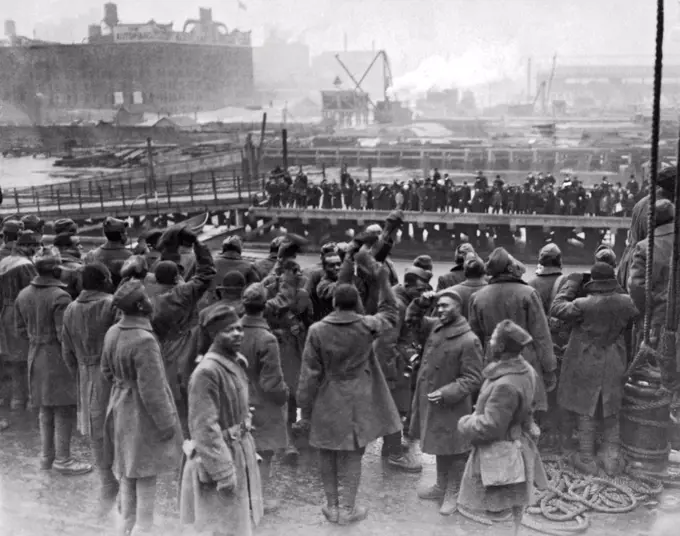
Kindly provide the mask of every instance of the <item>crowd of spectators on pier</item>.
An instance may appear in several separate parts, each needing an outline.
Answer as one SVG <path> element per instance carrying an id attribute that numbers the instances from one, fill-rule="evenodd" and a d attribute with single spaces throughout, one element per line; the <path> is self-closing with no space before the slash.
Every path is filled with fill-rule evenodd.
<path id="1" fill-rule="evenodd" d="M 648 193 L 648 180 L 640 183 L 633 174 L 625 185 L 620 182 L 613 183 L 606 177 L 592 187 L 588 187 L 574 175 L 565 175 L 561 183 L 550 173 L 529 174 L 523 184 L 509 184 L 498 174 L 491 181 L 480 170 L 471 181 L 464 180 L 458 184 L 447 174 L 442 175 L 436 168 L 430 177 L 403 181 L 395 180 L 391 183 L 361 181 L 354 179 L 345 167 L 341 172 L 340 181 L 323 179 L 320 183 L 312 182 L 301 168 L 295 178 L 277 167 L 271 174 L 265 186 L 268 205 L 273 207 L 362 210 L 387 210 L 398 209 L 426 212 L 458 212 L 508 214 L 547 214 L 601 216 L 630 216 L 635 203 Z"/>

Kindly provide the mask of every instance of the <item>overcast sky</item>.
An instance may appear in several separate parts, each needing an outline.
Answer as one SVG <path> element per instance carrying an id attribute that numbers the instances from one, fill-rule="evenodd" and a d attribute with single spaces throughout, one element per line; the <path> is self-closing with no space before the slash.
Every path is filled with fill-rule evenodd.
<path id="1" fill-rule="evenodd" d="M 119 16 L 122 22 L 144 22 L 152 18 L 159 22 L 174 22 L 177 29 L 186 19 L 198 17 L 198 6 L 212 7 L 214 18 L 229 26 L 252 30 L 255 41 L 261 40 L 269 28 L 276 27 L 291 36 L 302 36 L 313 52 L 342 49 L 343 34 L 348 33 L 349 48 L 370 48 L 373 42 L 388 51 L 397 72 L 406 73 L 429 61 L 433 70 L 448 66 L 480 66 L 481 71 L 514 70 L 525 64 L 527 56 L 549 58 L 556 52 L 560 58 L 589 55 L 652 55 L 653 47 L 656 2 L 649 0 L 241 0 L 247 7 L 246 11 L 238 9 L 238 0 L 118 0 Z M 19 34 L 31 37 L 35 28 L 38 38 L 80 42 L 86 36 L 88 24 L 102 19 L 104 2 L 93 0 L 0 0 L 2 16 L 16 20 Z M 666 0 L 667 18 L 666 54 L 680 53 L 680 39 L 674 40 L 672 31 L 678 18 L 678 6 L 675 0 Z"/>

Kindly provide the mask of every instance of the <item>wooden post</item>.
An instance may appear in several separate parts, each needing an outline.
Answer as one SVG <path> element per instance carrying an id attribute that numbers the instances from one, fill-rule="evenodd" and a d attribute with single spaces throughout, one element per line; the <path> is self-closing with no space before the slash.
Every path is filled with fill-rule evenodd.
<path id="1" fill-rule="evenodd" d="M 72 199 L 74 197 L 73 192 L 73 182 L 71 181 L 69 181 L 69 197 Z"/>
<path id="2" fill-rule="evenodd" d="M 284 171 L 288 172 L 288 149 L 287 130 L 283 128 L 282 133 L 282 138 L 283 160 L 283 167 Z"/>
<path id="3" fill-rule="evenodd" d="M 218 200 L 217 191 L 216 177 L 215 176 L 214 170 L 211 170 L 211 178 L 212 186 L 214 197 L 215 202 L 219 201 Z"/>
<path id="4" fill-rule="evenodd" d="M 82 201 L 82 197 L 81 190 L 80 186 L 78 186 L 78 191 L 77 189 L 78 195 L 79 206 L 81 213 L 83 210 Z"/>
<path id="5" fill-rule="evenodd" d="M 49 185 L 50 191 L 50 199 L 52 199 L 55 197 L 54 194 L 54 189 L 53 184 L 51 184 Z M 34 203 L 36 202 L 36 191 L 34 187 L 33 186 L 32 191 L 33 191 Z"/>
<path id="6" fill-rule="evenodd" d="M 113 199 L 114 196 L 112 183 L 111 179 L 108 179 L 108 186 L 110 198 Z"/>
<path id="7" fill-rule="evenodd" d="M 372 183 L 372 165 L 370 162 L 368 165 L 368 182 L 371 183 Z"/>
<path id="8" fill-rule="evenodd" d="M 20 211 L 19 196 L 16 188 L 14 188 L 14 196 L 16 208 L 19 213 Z"/>
<path id="9" fill-rule="evenodd" d="M 40 197 L 36 198 L 36 202 L 37 210 L 38 215 L 40 215 L 41 211 L 40 206 L 40 202 L 39 198 Z"/>
<path id="10" fill-rule="evenodd" d="M 233 180 L 236 186 L 238 194 L 238 200 L 241 201 L 242 199 L 241 190 L 241 186 L 239 177 L 237 175 L 235 170 L 233 170 Z"/>
<path id="11" fill-rule="evenodd" d="M 122 184 L 121 182 L 120 187 L 122 199 L 123 208 L 126 208 L 125 189 L 123 182 Z"/>
<path id="12" fill-rule="evenodd" d="M 132 178 L 130 177 L 128 177 L 128 190 L 129 194 L 131 197 L 132 198 L 134 197 L 132 189 Z"/>
<path id="13" fill-rule="evenodd" d="M 101 187 L 102 186 L 98 186 L 98 191 L 100 200 L 100 204 L 102 211 L 103 214 L 104 212 L 104 204 L 103 191 Z"/>
<path id="14" fill-rule="evenodd" d="M 194 199 L 194 195 L 193 178 L 193 174 L 190 173 L 189 184 L 189 193 L 191 202 L 193 205 Z"/>
<path id="15" fill-rule="evenodd" d="M 61 208 L 60 193 L 60 189 L 57 189 L 56 194 L 57 202 L 58 212 L 61 212 Z"/>
<path id="16" fill-rule="evenodd" d="M 168 204 L 168 209 L 171 203 L 171 179 L 168 179 L 166 183 L 167 194 Z"/>
<path id="17" fill-rule="evenodd" d="M 89 198 L 92 199 L 93 197 L 93 193 L 92 182 L 90 179 L 88 182 L 89 196 Z"/>
<path id="18" fill-rule="evenodd" d="M 148 181 L 151 193 L 157 191 L 156 184 L 155 173 L 153 159 L 152 141 L 151 137 L 147 137 L 147 157 L 149 174 L 148 177 Z"/>
<path id="19" fill-rule="evenodd" d="M 322 175 L 323 179 L 326 179 L 326 166 L 325 162 L 322 162 Z"/>

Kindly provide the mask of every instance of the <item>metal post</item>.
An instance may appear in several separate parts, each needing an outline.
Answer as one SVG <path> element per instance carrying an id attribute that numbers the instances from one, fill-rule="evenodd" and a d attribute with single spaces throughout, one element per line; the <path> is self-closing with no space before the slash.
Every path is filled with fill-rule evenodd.
<path id="1" fill-rule="evenodd" d="M 282 137 L 283 159 L 283 169 L 286 173 L 288 170 L 288 146 L 287 133 L 287 129 L 282 129 Z"/>

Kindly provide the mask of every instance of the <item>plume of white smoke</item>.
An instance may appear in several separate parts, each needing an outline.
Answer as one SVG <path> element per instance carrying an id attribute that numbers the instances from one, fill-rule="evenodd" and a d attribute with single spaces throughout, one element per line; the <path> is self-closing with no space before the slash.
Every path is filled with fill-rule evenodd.
<path id="1" fill-rule="evenodd" d="M 445 56 L 436 54 L 428 57 L 414 70 L 402 76 L 395 78 L 392 90 L 401 97 L 422 95 L 430 90 L 464 89 L 509 79 L 514 79 L 525 75 L 522 65 L 522 58 L 516 45 L 503 43 L 496 43 L 480 40 L 460 53 L 450 53 Z"/>

